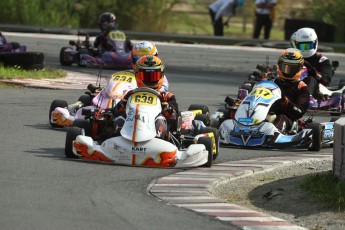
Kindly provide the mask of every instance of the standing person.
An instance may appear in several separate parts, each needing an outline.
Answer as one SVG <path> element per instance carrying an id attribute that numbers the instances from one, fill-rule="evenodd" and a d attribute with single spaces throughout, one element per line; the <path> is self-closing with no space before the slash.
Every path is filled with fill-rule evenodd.
<path id="1" fill-rule="evenodd" d="M 277 0 L 256 0 L 255 3 L 256 8 L 255 11 L 256 18 L 253 36 L 253 38 L 259 38 L 262 27 L 264 27 L 264 37 L 265 39 L 269 39 L 274 17 L 274 8 L 277 2 Z"/>
<path id="2" fill-rule="evenodd" d="M 304 78 L 303 80 L 308 86 L 310 93 L 315 97 L 320 96 L 318 84 L 320 83 L 327 87 L 331 83 L 331 79 L 333 75 L 333 69 L 330 61 L 327 57 L 322 54 L 317 52 L 318 46 L 318 38 L 316 33 L 314 29 L 304 27 L 306 28 L 301 28 L 292 34 L 291 39 L 290 37 L 291 46 L 299 50 L 303 56 L 306 63 L 305 64 L 308 70 L 308 77 Z"/>
<path id="3" fill-rule="evenodd" d="M 230 20 L 230 19 L 234 14 L 235 16 L 235 12 L 237 5 L 236 0 L 216 0 L 216 1 L 209 5 L 209 13 L 211 18 L 215 36 L 223 36 L 224 34 L 223 29 L 225 24 L 227 27 Z M 223 16 L 227 16 L 227 20 L 223 23 L 223 19 L 222 18 Z"/>

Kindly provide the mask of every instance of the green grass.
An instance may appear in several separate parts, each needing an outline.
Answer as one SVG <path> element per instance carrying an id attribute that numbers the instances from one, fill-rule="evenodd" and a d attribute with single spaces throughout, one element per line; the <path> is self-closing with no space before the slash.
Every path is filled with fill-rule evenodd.
<path id="1" fill-rule="evenodd" d="M 309 176 L 301 182 L 301 188 L 308 192 L 315 201 L 321 201 L 333 208 L 337 208 L 340 212 L 345 210 L 345 182 L 340 181 L 333 176 L 332 171 L 328 171 L 324 173 L 319 173 L 315 175 Z"/>
<path id="2" fill-rule="evenodd" d="M 6 80 L 9 79 L 27 79 L 25 78 L 34 79 L 44 79 L 42 78 L 51 79 L 62 78 L 66 76 L 67 74 L 65 71 L 57 69 L 47 68 L 40 70 L 25 70 L 20 68 L 10 67 L 6 67 L 0 66 L 0 79 Z"/>

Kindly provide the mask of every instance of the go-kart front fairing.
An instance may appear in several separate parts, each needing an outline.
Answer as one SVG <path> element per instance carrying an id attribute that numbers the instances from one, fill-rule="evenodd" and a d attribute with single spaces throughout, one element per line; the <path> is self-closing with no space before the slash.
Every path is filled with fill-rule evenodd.
<path id="1" fill-rule="evenodd" d="M 126 119 L 119 136 L 112 137 L 100 143 L 84 135 L 82 130 L 77 127 L 72 127 L 67 131 L 65 152 L 67 156 L 71 156 L 70 150 L 76 157 L 89 160 L 93 160 L 118 164 L 134 166 L 161 167 L 197 167 L 207 164 L 210 168 L 213 158 L 213 145 L 212 138 L 201 134 L 196 136 L 186 147 L 182 145 L 176 145 L 169 141 L 156 138 L 156 133 L 155 120 L 157 116 L 162 110 L 158 92 L 151 89 L 138 88 L 134 90 L 132 95 L 128 99 L 126 109 Z"/>
<path id="2" fill-rule="evenodd" d="M 296 129 L 293 131 L 300 131 L 293 134 L 283 133 L 274 126 L 269 120 L 269 116 L 275 116 L 269 114 L 270 108 L 274 102 L 281 98 L 281 92 L 278 86 L 274 82 L 268 81 L 260 81 L 253 89 L 248 96 L 243 99 L 236 112 L 234 119 L 230 119 L 223 121 L 219 128 L 220 132 L 220 143 L 223 144 L 250 147 L 286 148 L 294 147 L 295 148 L 304 147 L 311 148 L 312 144 L 319 144 L 316 140 L 313 143 L 313 134 L 317 133 L 321 142 L 322 129 L 318 126 L 317 132 L 312 129 L 304 129 L 300 130 Z"/>

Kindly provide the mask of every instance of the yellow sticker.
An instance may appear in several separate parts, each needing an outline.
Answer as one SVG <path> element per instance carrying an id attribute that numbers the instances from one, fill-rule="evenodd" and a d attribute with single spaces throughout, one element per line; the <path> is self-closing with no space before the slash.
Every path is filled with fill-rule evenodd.
<path id="1" fill-rule="evenodd" d="M 134 83 L 135 81 L 135 75 L 132 73 L 124 71 L 120 71 L 122 72 L 117 72 L 112 75 L 112 80 L 117 81 L 121 81 L 130 83 Z"/>
<path id="2" fill-rule="evenodd" d="M 111 31 L 108 36 L 109 36 L 110 39 L 118 41 L 124 41 L 126 40 L 126 36 L 123 32 L 119 31 Z"/>
<path id="3" fill-rule="evenodd" d="M 254 96 L 258 96 L 263 98 L 265 99 L 269 99 L 273 97 L 273 93 L 269 90 L 265 88 L 257 88 L 253 90 L 250 94 L 250 95 Z"/>
<path id="4" fill-rule="evenodd" d="M 202 110 L 192 110 L 192 111 L 194 115 L 194 117 L 198 114 L 202 114 Z"/>
<path id="5" fill-rule="evenodd" d="M 150 93 L 140 92 L 141 93 L 136 93 L 131 96 L 131 103 L 133 104 L 144 105 L 153 106 L 157 104 L 157 97 L 154 95 Z"/>

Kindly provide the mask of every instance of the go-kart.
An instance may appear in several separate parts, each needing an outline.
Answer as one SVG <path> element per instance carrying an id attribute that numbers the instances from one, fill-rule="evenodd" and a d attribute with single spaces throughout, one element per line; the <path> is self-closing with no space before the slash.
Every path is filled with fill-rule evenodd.
<path id="1" fill-rule="evenodd" d="M 123 69 L 132 69 L 131 58 L 131 50 L 127 47 L 126 36 L 123 32 L 119 31 L 110 31 L 106 37 L 109 48 L 108 50 L 94 48 L 89 39 L 87 34 L 84 41 L 80 41 L 80 38 L 76 41 L 69 41 L 69 44 L 74 47 L 62 47 L 60 51 L 60 64 L 63 66 L 71 66 L 72 64 L 76 64 L 81 67 L 96 67 L 103 66 L 104 68 Z"/>
<path id="2" fill-rule="evenodd" d="M 306 148 L 311 151 L 319 151 L 324 144 L 333 145 L 333 126 L 334 122 L 329 122 L 321 123 L 313 122 L 313 117 L 295 122 L 291 130 L 286 130 L 282 131 L 276 128 L 272 122 L 275 115 L 269 113 L 270 108 L 274 102 L 281 98 L 281 90 L 274 82 L 265 80 L 256 84 L 250 94 L 241 101 L 237 108 L 233 118 L 224 120 L 219 126 L 220 144 L 227 145 L 246 147 L 275 148 Z M 225 115 L 218 111 L 218 119 Z"/>
<path id="3" fill-rule="evenodd" d="M 44 54 L 40 52 L 27 52 L 27 48 L 25 45 L 21 45 L 17 42 L 8 42 L 4 35 L 0 32 L 0 63 L 1 63 L 6 67 L 15 67 L 13 66 L 19 67 L 25 69 L 43 69 L 44 67 Z"/>
<path id="4" fill-rule="evenodd" d="M 344 113 L 345 91 L 345 79 L 340 79 L 338 87 L 327 87 L 319 83 L 320 96 L 315 96 L 311 95 L 308 108 L 309 113 L 317 109 L 321 112 L 327 112 L 334 116 L 339 116 Z M 244 83 L 239 86 L 238 91 L 237 99 L 239 101 L 246 97 L 251 91 L 255 84 L 262 80 L 273 80 L 279 77 L 276 64 L 272 66 L 268 65 L 261 65 L 259 64 L 256 71 L 249 75 L 248 79 Z M 308 69 L 311 66 L 307 66 L 303 68 L 303 70 L 300 79 L 302 80 L 308 76 Z M 332 61 L 333 74 L 338 66 L 338 61 Z"/>
<path id="5" fill-rule="evenodd" d="M 82 108 L 85 108 L 92 111 L 96 109 L 101 110 L 109 108 L 113 108 L 114 105 L 122 99 L 126 92 L 136 88 L 137 86 L 134 74 L 128 71 L 120 71 L 113 74 L 105 87 L 103 88 L 100 86 L 101 70 L 95 86 L 91 83 L 87 88 L 89 91 L 84 94 L 80 96 L 76 103 L 69 104 L 63 100 L 54 100 L 50 106 L 49 115 L 49 121 L 52 127 L 67 127 L 72 126 L 74 121 L 77 119 L 85 119 Z"/>
<path id="6" fill-rule="evenodd" d="M 194 129 L 189 130 L 188 126 L 190 120 L 195 118 L 195 116 L 186 115 L 184 121 L 184 126 L 181 119 L 177 119 L 176 129 L 170 132 L 166 140 L 160 139 L 156 137 L 155 118 L 162 110 L 158 92 L 148 88 L 136 88 L 128 99 L 126 109 L 126 119 L 119 136 L 108 137 L 112 134 L 113 123 L 112 112 L 108 110 L 98 111 L 91 113 L 91 118 L 89 123 L 80 120 L 79 126 L 70 126 L 66 133 L 65 154 L 67 158 L 79 158 L 117 164 L 136 166 L 159 167 L 196 167 L 200 166 L 211 167 L 214 158 L 215 142 L 215 138 L 219 137 L 216 129 L 208 128 L 199 120 L 193 120 L 192 122 Z M 202 108 L 198 111 L 190 111 L 190 114 L 203 114 Z M 191 105 L 190 108 L 196 108 L 196 106 Z M 218 138 L 216 142 L 218 145 Z"/>

